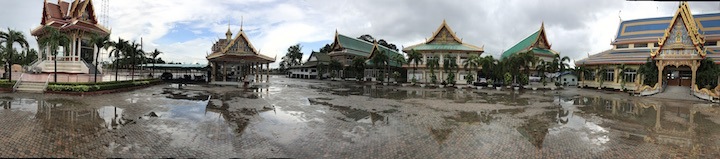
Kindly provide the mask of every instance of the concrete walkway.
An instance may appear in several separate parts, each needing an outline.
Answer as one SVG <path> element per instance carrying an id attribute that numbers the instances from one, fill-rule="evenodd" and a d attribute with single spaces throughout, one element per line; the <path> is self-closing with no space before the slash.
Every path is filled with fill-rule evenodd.
<path id="1" fill-rule="evenodd" d="M 667 86 L 664 92 L 653 95 L 649 97 L 668 99 L 687 100 L 702 101 L 704 100 L 699 99 L 691 94 L 690 95 L 691 91 L 690 87 L 680 86 Z"/>

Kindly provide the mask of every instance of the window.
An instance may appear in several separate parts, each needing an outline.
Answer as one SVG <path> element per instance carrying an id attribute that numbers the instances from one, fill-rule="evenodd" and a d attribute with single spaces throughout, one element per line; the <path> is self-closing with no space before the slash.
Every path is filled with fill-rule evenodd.
<path id="1" fill-rule="evenodd" d="M 626 71 L 625 69 L 624 76 L 624 81 L 627 82 L 635 82 L 635 81 L 637 74 L 636 70 L 631 69 L 627 69 Z"/>
<path id="2" fill-rule="evenodd" d="M 627 44 L 618 44 L 617 46 L 616 44 L 616 49 L 622 49 L 629 48 L 629 45 Z"/>
<path id="3" fill-rule="evenodd" d="M 576 80 L 574 78 L 570 80 L 573 82 Z"/>
<path id="4" fill-rule="evenodd" d="M 639 44 L 634 44 L 634 47 L 637 48 L 644 48 L 648 47 L 648 43 L 637 43 Z"/>
<path id="5" fill-rule="evenodd" d="M 586 72 L 584 75 L 584 80 L 587 81 L 591 81 L 595 80 L 595 72 L 593 71 L 588 71 L 590 72 Z"/>
<path id="6" fill-rule="evenodd" d="M 614 70 L 610 69 L 606 69 L 608 70 L 605 70 L 605 79 L 603 80 L 608 81 L 614 81 Z"/>
<path id="7" fill-rule="evenodd" d="M 717 41 L 707 41 L 705 44 L 705 46 L 717 46 Z"/>
<path id="8" fill-rule="evenodd" d="M 563 81 L 566 82 L 567 80 L 567 78 L 563 78 Z"/>

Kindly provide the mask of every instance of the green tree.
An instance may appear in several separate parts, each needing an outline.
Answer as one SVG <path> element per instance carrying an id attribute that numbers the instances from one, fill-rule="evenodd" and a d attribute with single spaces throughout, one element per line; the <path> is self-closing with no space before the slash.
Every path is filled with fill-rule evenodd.
<path id="1" fill-rule="evenodd" d="M 112 43 L 109 38 L 109 36 L 103 36 L 96 34 L 94 34 L 89 41 L 90 44 L 92 44 L 97 47 L 94 66 L 96 68 L 92 69 L 95 70 L 93 74 L 94 74 L 94 82 L 97 83 L 97 78 L 98 70 L 97 70 L 99 61 L 98 63 L 99 54 L 101 49 L 108 49 L 112 44 Z"/>
<path id="2" fill-rule="evenodd" d="M 718 83 L 717 84 L 718 77 L 720 74 L 720 68 L 712 59 L 708 57 L 700 61 L 700 65 L 698 69 L 697 70 L 696 80 L 696 84 L 700 90 L 702 88 L 712 89 L 716 87 L 717 87 Z"/>
<path id="3" fill-rule="evenodd" d="M 285 58 L 287 58 L 288 62 L 287 64 L 290 65 L 287 67 L 293 66 L 297 66 L 302 64 L 302 61 L 301 61 L 303 53 L 301 52 L 302 48 L 303 47 L 299 44 L 295 44 L 297 45 L 290 46 L 287 50 L 287 54 L 286 52 Z"/>
<path id="4" fill-rule="evenodd" d="M 626 82 L 625 79 L 625 73 L 628 68 L 624 63 L 618 66 L 615 68 L 619 70 L 619 72 L 617 76 L 619 77 L 618 81 L 619 79 L 621 86 L 621 90 L 624 91 L 625 89 Z"/>
<path id="5" fill-rule="evenodd" d="M 467 73 L 465 77 L 466 83 L 472 85 L 475 80 L 473 72 L 475 72 L 477 69 L 479 65 L 478 60 L 476 60 L 480 57 L 474 54 L 472 55 L 470 55 L 462 64 Z"/>
<path id="6" fill-rule="evenodd" d="M 645 85 L 654 86 L 658 81 L 658 71 L 659 71 L 656 64 L 655 65 L 655 61 L 648 57 L 645 64 L 640 67 L 638 71 L 638 73 L 642 75 L 643 77 L 643 82 Z"/>
<path id="7" fill-rule="evenodd" d="M 579 75 L 580 79 L 583 82 L 582 85 L 585 85 L 585 74 L 589 74 L 590 72 L 590 71 L 586 66 L 582 65 L 580 66 L 578 66 L 574 69 L 575 73 L 575 74 Z"/>
<path id="8" fill-rule="evenodd" d="M 403 56 L 399 54 L 394 55 L 396 56 L 392 56 L 391 60 L 397 64 L 400 69 L 404 63 L 405 64 L 407 63 L 404 57 L 405 56 Z M 395 76 L 395 73 L 400 74 L 398 71 L 393 71 L 393 74 L 396 82 L 398 82 L 400 76 Z M 389 67 L 389 62 L 388 65 L 385 67 Z M 388 71 L 389 73 L 389 70 Z"/>
<path id="9" fill-rule="evenodd" d="M 62 33 L 58 30 L 54 28 L 47 26 L 46 25 L 43 29 L 45 32 L 43 36 L 39 39 L 38 40 L 39 46 L 44 49 L 49 49 L 50 52 L 54 58 L 53 57 L 54 65 L 54 82 L 57 82 L 57 56 L 59 47 L 61 46 L 63 47 L 65 51 L 63 52 L 67 52 L 67 50 L 70 46 L 70 39 L 67 35 Z"/>
<path id="10" fill-rule="evenodd" d="M 377 71 L 378 72 L 382 72 L 378 70 L 380 70 L 387 64 L 388 60 L 388 56 L 386 56 L 385 52 L 377 49 L 372 53 L 372 56 L 370 60 L 376 70 L 375 72 L 376 72 L 373 76 L 377 78 L 382 82 L 383 82 L 384 78 L 380 76 L 377 75 Z"/>
<path id="11" fill-rule="evenodd" d="M 600 66 L 597 71 L 597 73 L 596 73 L 599 78 L 597 79 L 599 79 L 598 83 L 599 81 L 599 87 L 597 88 L 602 88 L 604 82 L 606 77 L 607 77 L 607 73 L 605 72 L 606 70 L 606 66 L 604 65 L 600 65 Z"/>
<path id="12" fill-rule="evenodd" d="M 136 68 L 139 61 L 138 60 L 138 59 L 142 59 L 144 58 L 146 53 L 142 50 L 142 47 L 140 43 L 132 42 L 126 53 L 126 55 L 131 61 L 130 70 L 131 68 L 131 80 L 134 81 L 134 77 Z"/>
<path id="13" fill-rule="evenodd" d="M 407 58 L 408 63 L 414 63 L 413 68 L 413 78 L 412 76 L 413 84 L 417 81 L 415 80 L 417 80 L 415 76 L 416 72 L 416 71 L 418 64 L 423 62 L 422 55 L 422 54 L 418 52 L 413 49 L 412 49 L 408 55 L 408 60 Z"/>
<path id="14" fill-rule="evenodd" d="M 356 74 L 356 78 L 358 81 L 362 80 L 363 75 L 364 77 L 365 63 L 366 59 L 362 57 L 355 57 L 352 62 L 352 67 L 354 70 Z"/>
<path id="15" fill-rule="evenodd" d="M 443 68 L 446 74 L 448 74 L 447 78 L 445 79 L 448 84 L 453 85 L 456 83 L 455 79 L 455 75 L 457 71 L 458 67 L 457 60 L 456 62 L 456 57 L 452 55 L 448 55 L 444 57 L 443 62 Z"/>
<path id="16" fill-rule="evenodd" d="M 155 70 L 155 63 L 157 63 L 157 57 L 164 52 L 161 52 L 156 49 L 154 50 L 153 51 L 149 53 L 153 60 L 153 66 L 152 64 L 153 70 L 152 68 L 151 76 L 154 76 Z"/>
<path id="17" fill-rule="evenodd" d="M 437 82 L 437 77 L 435 73 L 435 68 L 436 70 L 439 66 L 439 57 L 437 56 L 433 56 L 432 58 L 428 59 L 426 65 L 430 71 L 431 77 L 430 75 L 431 83 L 436 84 Z"/>
<path id="18" fill-rule="evenodd" d="M 339 70 L 343 70 L 345 68 L 343 68 L 344 66 L 338 61 L 334 59 L 332 59 L 329 64 L 329 65 L 332 70 L 331 74 L 332 78 L 335 78 L 337 75 Z"/>
<path id="19" fill-rule="evenodd" d="M 11 66 L 15 63 L 12 61 L 13 57 L 12 57 L 14 49 L 13 45 L 16 43 L 22 48 L 23 48 L 28 51 L 29 47 L 29 46 L 27 41 L 23 33 L 18 31 L 14 30 L 8 28 L 8 32 L 4 32 L 0 31 L 0 39 L 5 45 L 4 49 L 5 49 L 6 66 L 5 69 L 9 76 L 9 79 L 12 80 L 12 71 L 10 70 Z"/>
<path id="20" fill-rule="evenodd" d="M 121 38 L 119 38 L 118 41 L 114 42 L 112 42 L 113 50 L 110 51 L 109 56 L 112 57 L 114 56 L 115 58 L 114 62 L 113 62 L 115 66 L 114 65 L 115 71 L 115 81 L 118 81 L 118 70 L 120 61 L 120 57 L 127 53 L 130 47 L 131 47 L 128 41 Z"/>

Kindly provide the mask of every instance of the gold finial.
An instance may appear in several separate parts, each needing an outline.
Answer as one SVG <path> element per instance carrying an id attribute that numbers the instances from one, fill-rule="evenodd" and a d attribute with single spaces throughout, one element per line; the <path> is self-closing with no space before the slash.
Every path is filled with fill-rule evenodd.
<path id="1" fill-rule="evenodd" d="M 241 20 L 240 31 L 243 31 L 243 28 L 244 16 L 241 16 Z"/>

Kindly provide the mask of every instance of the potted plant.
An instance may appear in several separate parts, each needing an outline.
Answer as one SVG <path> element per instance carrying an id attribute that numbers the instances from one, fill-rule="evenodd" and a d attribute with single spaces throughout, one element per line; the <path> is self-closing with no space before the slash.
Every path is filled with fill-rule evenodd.
<path id="1" fill-rule="evenodd" d="M 437 83 L 437 79 L 436 75 L 432 74 L 431 75 L 431 81 L 432 85 L 430 86 L 435 86 Z"/>
<path id="2" fill-rule="evenodd" d="M 487 82 L 488 85 L 486 86 L 491 89 L 493 86 L 493 84 L 494 80 L 490 79 L 488 79 Z"/>
<path id="3" fill-rule="evenodd" d="M 508 72 L 504 74 L 504 83 L 505 83 L 507 88 L 511 88 L 511 84 L 510 84 L 512 81 L 512 75 Z"/>
<path id="4" fill-rule="evenodd" d="M 393 71 L 394 82 L 392 83 L 397 84 L 398 79 L 400 78 L 400 73 L 396 71 L 394 73 Z"/>
<path id="5" fill-rule="evenodd" d="M 417 80 L 414 76 L 411 80 L 411 84 L 414 86 L 415 84 L 416 86 Z"/>
<path id="6" fill-rule="evenodd" d="M 443 80 L 439 86 L 439 88 L 444 88 L 447 84 L 448 83 L 444 81 Z"/>

